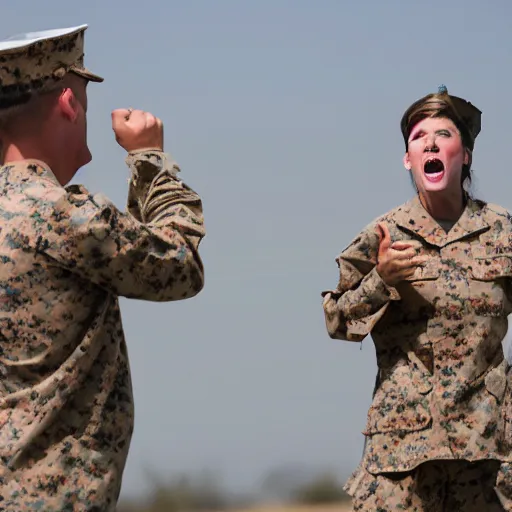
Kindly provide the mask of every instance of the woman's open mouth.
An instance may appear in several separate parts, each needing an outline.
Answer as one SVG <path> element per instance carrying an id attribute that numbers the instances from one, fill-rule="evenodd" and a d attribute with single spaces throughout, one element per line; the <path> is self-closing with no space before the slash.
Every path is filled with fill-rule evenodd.
<path id="1" fill-rule="evenodd" d="M 436 158 L 431 158 L 425 162 L 424 167 L 424 173 L 427 180 L 434 183 L 441 181 L 443 177 L 445 172 L 444 165 L 442 161 Z"/>

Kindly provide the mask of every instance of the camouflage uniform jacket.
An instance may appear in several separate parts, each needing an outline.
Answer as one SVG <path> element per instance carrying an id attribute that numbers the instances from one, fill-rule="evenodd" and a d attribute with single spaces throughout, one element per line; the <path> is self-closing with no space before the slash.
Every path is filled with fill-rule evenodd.
<path id="1" fill-rule="evenodd" d="M 443 459 L 463 459 L 471 461 L 482 459 L 512 460 L 512 388 L 509 383 L 510 377 L 501 342 L 507 330 L 507 315 L 512 312 L 512 218 L 502 207 L 470 200 L 458 222 L 447 234 L 426 211 L 417 197 L 370 224 L 337 259 L 340 277 L 337 289 L 325 292 L 323 305 L 328 333 L 332 338 L 360 342 L 370 333 L 375 345 L 379 375 L 365 430 L 366 444 L 363 466 L 371 473 L 407 471 L 428 460 Z M 392 241 L 410 241 L 420 254 L 428 256 L 427 265 L 417 268 L 413 276 L 393 287 L 387 287 L 376 270 L 379 240 L 376 230 L 376 222 L 387 222 Z"/>
<path id="2" fill-rule="evenodd" d="M 197 246 L 204 235 L 202 206 L 199 196 L 177 178 L 178 168 L 165 153 L 146 151 L 128 155 L 127 162 L 132 171 L 129 189 L 128 212 L 121 212 L 102 195 L 92 195 L 82 186 L 61 187 L 50 169 L 43 162 L 31 161 L 5 165 L 0 170 L 0 259 L 0 509 L 11 511 L 31 510 L 52 511 L 107 511 L 115 509 L 132 432 L 134 417 L 130 371 L 117 296 L 153 301 L 172 301 L 194 296 L 203 287 L 203 269 Z"/>

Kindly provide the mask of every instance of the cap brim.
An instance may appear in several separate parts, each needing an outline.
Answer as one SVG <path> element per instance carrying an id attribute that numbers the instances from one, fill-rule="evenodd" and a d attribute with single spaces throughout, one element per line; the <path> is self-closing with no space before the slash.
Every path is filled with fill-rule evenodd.
<path id="1" fill-rule="evenodd" d="M 104 81 L 104 78 L 101 77 L 91 72 L 87 69 L 86 68 L 82 68 L 72 67 L 70 71 L 81 77 L 91 82 L 95 82 L 100 83 Z"/>

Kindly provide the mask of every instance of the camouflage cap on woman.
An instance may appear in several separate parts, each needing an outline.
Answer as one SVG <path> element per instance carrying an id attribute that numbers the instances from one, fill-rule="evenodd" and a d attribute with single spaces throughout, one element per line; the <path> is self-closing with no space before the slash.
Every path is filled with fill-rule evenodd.
<path id="1" fill-rule="evenodd" d="M 406 111 L 401 120 L 401 129 L 407 149 L 409 135 L 413 127 L 420 121 L 428 117 L 446 117 L 452 120 L 461 133 L 462 138 L 465 146 L 472 150 L 473 149 L 475 140 L 481 129 L 481 116 L 482 112 L 468 101 L 453 95 L 448 94 L 447 88 L 444 85 L 439 87 L 438 92 L 427 95 L 413 103 Z"/>

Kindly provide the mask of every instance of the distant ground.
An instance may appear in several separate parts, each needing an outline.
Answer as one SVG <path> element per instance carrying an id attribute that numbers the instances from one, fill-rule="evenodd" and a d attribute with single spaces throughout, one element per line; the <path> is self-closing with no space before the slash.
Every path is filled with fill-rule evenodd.
<path id="1" fill-rule="evenodd" d="M 288 505 L 269 505 L 251 508 L 236 510 L 230 509 L 230 512 L 352 512 L 352 508 L 349 503 L 344 502 L 332 505 L 324 505 L 312 506 Z M 122 506 L 118 508 L 118 512 L 167 512 L 170 510 L 176 510 L 174 507 L 170 508 L 164 504 L 165 505 L 159 505 L 147 507 L 129 506 Z"/>
<path id="2" fill-rule="evenodd" d="M 352 508 L 351 508 L 350 504 L 336 504 L 338 505 L 322 506 L 280 506 L 272 507 L 270 506 L 258 508 L 242 510 L 236 512 L 351 512 Z"/>

